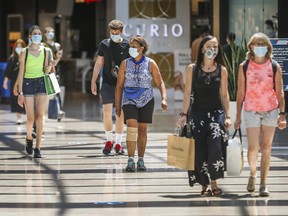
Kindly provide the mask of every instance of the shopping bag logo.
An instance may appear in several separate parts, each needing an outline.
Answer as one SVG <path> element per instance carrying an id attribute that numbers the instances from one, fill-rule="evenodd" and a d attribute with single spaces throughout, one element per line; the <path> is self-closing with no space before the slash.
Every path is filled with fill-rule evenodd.
<path id="1" fill-rule="evenodd" d="M 55 73 L 51 73 L 49 74 L 44 76 L 45 86 L 47 95 L 54 95 L 61 92 L 60 87 L 55 75 Z"/>

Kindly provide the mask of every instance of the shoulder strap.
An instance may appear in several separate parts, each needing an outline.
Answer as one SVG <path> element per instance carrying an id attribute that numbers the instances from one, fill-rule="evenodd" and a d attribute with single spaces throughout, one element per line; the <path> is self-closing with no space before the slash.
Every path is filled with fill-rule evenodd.
<path id="1" fill-rule="evenodd" d="M 45 47 L 43 47 L 44 55 L 43 67 L 43 71 L 45 75 L 45 67 L 46 57 L 46 53 L 47 51 Z"/>
<path id="2" fill-rule="evenodd" d="M 275 78 L 277 70 L 277 62 L 276 61 L 272 59 L 271 61 L 272 65 L 273 75 L 273 81 L 274 87 L 273 87 L 275 91 Z"/>
<path id="3" fill-rule="evenodd" d="M 246 79 L 246 73 L 248 68 L 249 62 L 249 60 L 244 60 L 243 65 L 243 72 L 245 84 L 245 93 L 246 91 L 246 82 L 247 84 Z"/>

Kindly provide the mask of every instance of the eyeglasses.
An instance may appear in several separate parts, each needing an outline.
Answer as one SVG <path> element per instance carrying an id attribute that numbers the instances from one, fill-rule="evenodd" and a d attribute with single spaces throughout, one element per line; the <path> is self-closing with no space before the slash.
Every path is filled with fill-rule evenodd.
<path id="1" fill-rule="evenodd" d="M 267 43 L 263 42 L 256 42 L 252 44 L 255 46 L 260 47 L 267 46 Z"/>
<path id="2" fill-rule="evenodd" d="M 211 76 L 209 75 L 205 78 L 204 83 L 208 85 L 211 83 Z"/>

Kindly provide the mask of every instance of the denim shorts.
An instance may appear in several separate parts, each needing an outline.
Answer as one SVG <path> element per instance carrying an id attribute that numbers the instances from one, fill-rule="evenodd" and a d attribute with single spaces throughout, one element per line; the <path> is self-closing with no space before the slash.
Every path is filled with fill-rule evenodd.
<path id="1" fill-rule="evenodd" d="M 44 95 L 46 95 L 45 83 L 44 82 L 44 77 L 39 77 L 41 78 L 24 78 L 23 81 L 23 95 L 26 96 Z"/>
<path id="2" fill-rule="evenodd" d="M 252 128 L 257 127 L 255 128 L 261 127 L 261 125 L 269 126 L 273 127 L 277 127 L 278 126 L 277 122 L 278 118 L 278 109 L 273 109 L 275 110 L 267 111 L 263 112 L 249 111 L 244 110 L 244 117 L 245 123 L 247 128 Z"/>

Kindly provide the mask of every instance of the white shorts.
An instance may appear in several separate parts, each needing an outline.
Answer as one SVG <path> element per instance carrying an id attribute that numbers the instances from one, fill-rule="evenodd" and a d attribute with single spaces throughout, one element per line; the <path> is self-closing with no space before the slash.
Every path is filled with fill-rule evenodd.
<path id="1" fill-rule="evenodd" d="M 277 127 L 278 126 L 277 122 L 278 118 L 278 109 L 273 109 L 275 110 L 260 112 L 252 111 L 248 111 L 244 110 L 244 120 L 247 128 L 261 127 L 261 125 L 269 126 L 273 127 Z"/>

